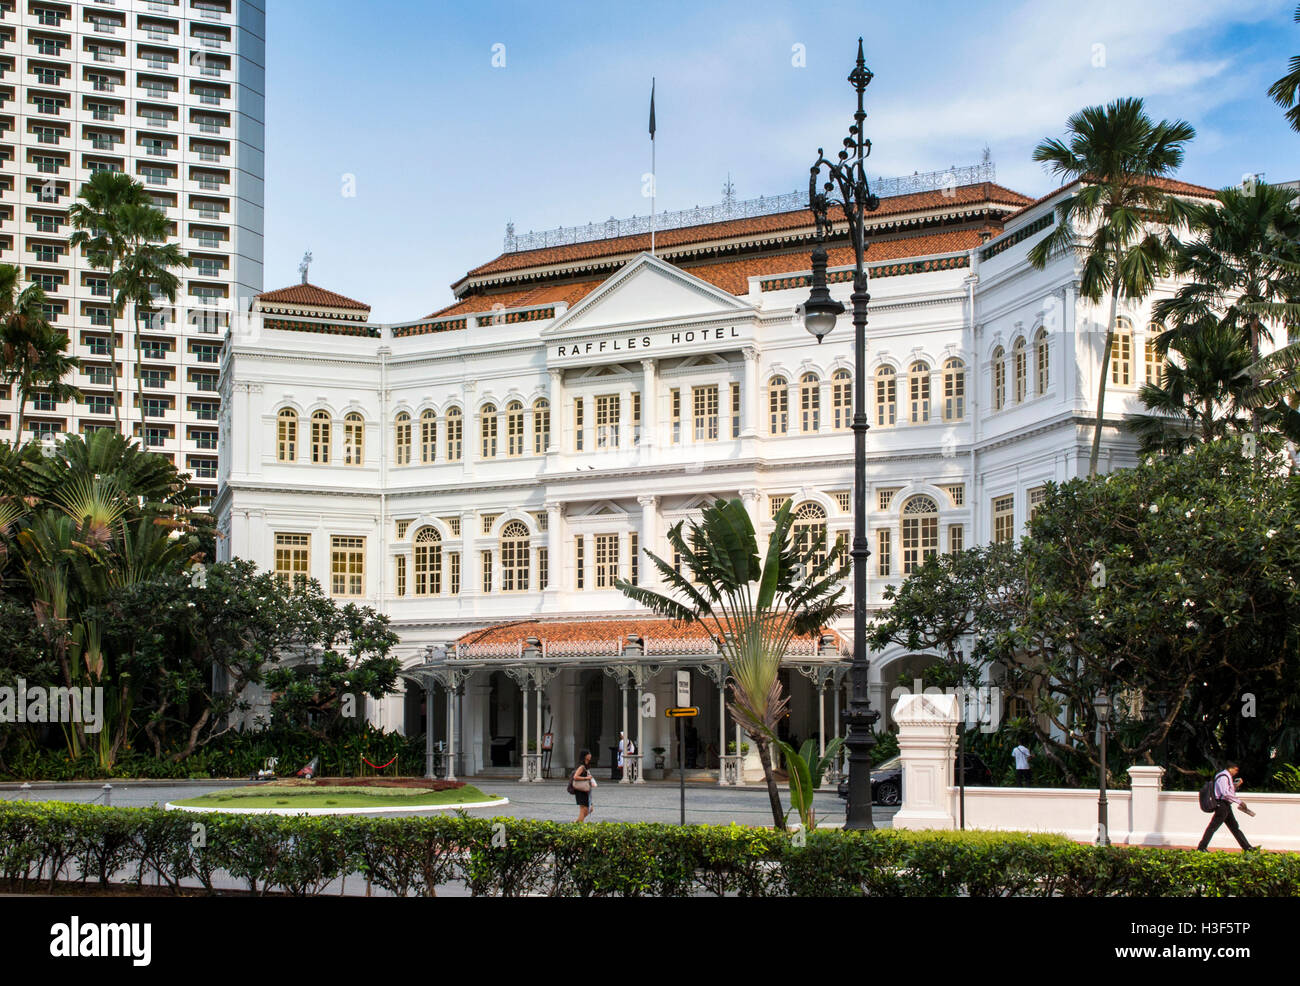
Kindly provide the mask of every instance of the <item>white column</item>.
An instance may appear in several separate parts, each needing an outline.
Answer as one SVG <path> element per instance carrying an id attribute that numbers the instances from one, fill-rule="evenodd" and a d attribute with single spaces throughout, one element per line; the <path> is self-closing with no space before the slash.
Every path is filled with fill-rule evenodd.
<path id="1" fill-rule="evenodd" d="M 527 681 L 520 685 L 522 702 L 522 725 L 519 745 L 520 749 L 521 774 L 520 781 L 529 781 L 528 773 L 529 701 L 529 689 Z"/>
<path id="2" fill-rule="evenodd" d="M 456 751 L 456 718 L 455 714 L 456 702 L 455 687 L 450 686 L 446 688 L 447 706 L 447 739 L 446 780 L 456 781 L 455 765 Z"/>
<path id="3" fill-rule="evenodd" d="M 473 511 L 463 511 L 461 515 L 461 595 L 481 594 L 481 568 L 477 544 L 477 528 L 478 518 Z"/>
<path id="4" fill-rule="evenodd" d="M 758 488 L 746 488 L 739 491 L 741 497 L 752 524 L 756 532 L 760 529 L 760 515 L 759 510 L 760 496 Z"/>
<path id="5" fill-rule="evenodd" d="M 826 748 L 825 729 L 825 681 L 820 679 L 817 682 L 819 713 L 819 756 L 824 757 Z"/>
<path id="6" fill-rule="evenodd" d="M 625 740 L 630 738 L 628 708 L 628 680 L 625 674 L 620 682 L 619 687 L 622 709 L 622 735 Z M 620 783 L 630 783 L 628 775 L 626 754 L 625 761 L 620 778 Z"/>
<path id="7" fill-rule="evenodd" d="M 542 767 L 544 754 L 542 748 L 544 704 L 544 690 L 542 685 L 538 684 L 534 690 L 536 702 L 535 744 L 537 769 L 533 780 L 540 783 L 543 778 Z"/>
<path id="8" fill-rule="evenodd" d="M 648 550 L 662 557 L 663 547 L 657 542 L 658 526 L 658 497 L 654 495 L 642 495 L 637 498 L 642 510 L 639 548 L 643 554 L 638 563 L 639 584 L 644 587 L 655 588 L 660 584 L 659 573 L 652 562 L 644 556 L 644 551 Z"/>
<path id="9" fill-rule="evenodd" d="M 549 444 L 545 452 L 558 452 L 563 446 L 563 437 L 567 419 L 566 415 L 564 385 L 564 371 L 560 368 L 549 369 L 550 382 L 549 396 L 551 423 Z"/>
<path id="10" fill-rule="evenodd" d="M 547 591 L 560 591 L 562 587 L 563 563 L 562 551 L 563 539 L 563 504 L 549 502 L 546 506 L 547 514 L 548 571 L 548 584 Z"/>
<path id="11" fill-rule="evenodd" d="M 741 396 L 742 406 L 742 418 L 741 439 L 757 437 L 760 405 L 759 353 L 756 347 L 748 346 L 743 349 L 745 362 L 745 373 Z"/>
<path id="12" fill-rule="evenodd" d="M 647 450 L 642 457 L 648 460 L 653 453 L 658 429 L 657 390 L 657 361 L 653 359 L 642 359 L 641 364 L 643 371 L 642 396 L 642 447 Z"/>
<path id="13" fill-rule="evenodd" d="M 643 687 L 639 680 L 636 689 L 636 734 L 635 744 L 637 752 L 642 758 L 641 763 L 643 768 L 639 771 L 634 783 L 639 784 L 644 783 L 646 748 L 645 750 L 642 708 Z"/>

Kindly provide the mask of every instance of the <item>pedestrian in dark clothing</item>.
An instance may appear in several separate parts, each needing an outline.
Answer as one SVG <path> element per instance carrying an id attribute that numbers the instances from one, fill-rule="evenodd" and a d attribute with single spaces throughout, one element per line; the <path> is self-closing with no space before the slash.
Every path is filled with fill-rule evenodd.
<path id="1" fill-rule="evenodd" d="M 1244 852 L 1253 849 L 1240 828 L 1232 809 L 1234 804 L 1246 808 L 1243 802 L 1237 794 L 1237 790 L 1243 782 L 1238 776 L 1239 766 L 1234 763 L 1229 763 L 1226 769 L 1216 774 L 1214 792 L 1216 808 L 1197 848 L 1201 851 L 1208 851 L 1209 844 L 1216 831 L 1226 822 L 1228 829 L 1236 839 Z"/>

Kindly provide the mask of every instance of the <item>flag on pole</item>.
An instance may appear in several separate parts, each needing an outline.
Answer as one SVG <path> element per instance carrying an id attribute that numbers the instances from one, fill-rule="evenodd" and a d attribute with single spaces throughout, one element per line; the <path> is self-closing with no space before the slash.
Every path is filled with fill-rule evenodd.
<path id="1" fill-rule="evenodd" d="M 656 126 L 655 115 L 654 92 L 655 84 L 652 76 L 652 93 L 650 102 L 649 121 L 649 134 L 652 141 L 654 140 Z"/>

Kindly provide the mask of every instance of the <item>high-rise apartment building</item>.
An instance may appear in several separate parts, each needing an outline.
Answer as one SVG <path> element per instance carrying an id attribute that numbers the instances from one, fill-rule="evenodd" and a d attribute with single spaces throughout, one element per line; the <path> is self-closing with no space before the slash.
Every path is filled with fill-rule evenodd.
<path id="1" fill-rule="evenodd" d="M 122 430 L 192 474 L 207 500 L 216 489 L 219 400 L 217 389 L 219 354 L 231 313 L 262 289 L 265 17 L 262 0 L 101 0 L 74 4 L 50 0 L 0 0 L 0 261 L 19 265 L 26 279 L 46 289 L 50 322 L 70 337 L 69 351 L 83 362 L 70 381 L 83 392 L 80 401 L 57 402 L 37 394 L 30 398 L 22 424 L 24 435 L 82 433 L 114 424 L 113 377 L 116 373 Z M 110 331 L 110 294 L 105 271 L 91 268 L 80 250 L 69 249 L 68 211 L 84 182 L 101 169 L 125 172 L 144 184 L 171 223 L 170 237 L 192 258 L 174 306 L 163 303 L 143 319 L 138 360 L 129 308 Z M 0 434 L 13 437 L 17 398 L 0 384 Z"/>

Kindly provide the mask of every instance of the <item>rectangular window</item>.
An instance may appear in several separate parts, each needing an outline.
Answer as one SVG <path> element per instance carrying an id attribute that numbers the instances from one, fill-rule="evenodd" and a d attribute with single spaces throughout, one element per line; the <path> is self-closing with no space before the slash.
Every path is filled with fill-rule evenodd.
<path id="1" fill-rule="evenodd" d="M 770 517 L 775 518 L 783 506 L 791 498 L 787 495 L 769 495 L 769 507 Z"/>
<path id="2" fill-rule="evenodd" d="M 597 534 L 595 538 L 596 577 L 595 588 L 613 588 L 615 580 L 619 577 L 619 534 Z"/>
<path id="3" fill-rule="evenodd" d="M 740 384 L 733 382 L 730 387 L 731 431 L 731 438 L 736 439 L 740 437 L 741 431 L 741 393 Z"/>
<path id="4" fill-rule="evenodd" d="M 888 489 L 882 489 L 878 490 L 878 509 L 883 512 L 890 509 L 894 496 L 898 491 L 895 487 Z"/>
<path id="5" fill-rule="evenodd" d="M 964 550 L 964 526 L 959 524 L 954 524 L 949 527 L 949 553 L 956 554 Z"/>
<path id="6" fill-rule="evenodd" d="M 574 445 L 575 451 L 584 451 L 584 414 L 583 399 L 579 397 L 574 399 Z"/>
<path id="7" fill-rule="evenodd" d="M 275 537 L 274 560 L 274 573 L 288 583 L 292 583 L 300 579 L 305 580 L 309 579 L 310 535 L 298 533 L 277 533 Z"/>
<path id="8" fill-rule="evenodd" d="M 940 487 L 948 496 L 954 507 L 960 507 L 964 506 L 964 484 L 955 484 Z"/>
<path id="9" fill-rule="evenodd" d="M 395 559 L 395 594 L 399 597 L 406 596 L 406 555 L 398 555 Z"/>
<path id="10" fill-rule="evenodd" d="M 497 453 L 498 423 L 496 412 L 492 409 L 484 411 L 481 416 L 481 455 L 483 459 L 494 458 Z"/>
<path id="11" fill-rule="evenodd" d="M 1029 514 L 1029 521 L 1033 520 L 1037 512 L 1045 502 L 1047 493 L 1045 486 L 1038 486 L 1027 491 L 1028 510 Z"/>
<path id="12" fill-rule="evenodd" d="M 533 413 L 534 419 L 534 453 L 538 455 L 545 454 L 550 444 L 550 410 L 544 401 L 539 406 L 535 406 Z"/>
<path id="13" fill-rule="evenodd" d="M 449 414 L 446 421 L 447 435 L 447 457 L 449 461 L 460 461 L 462 454 L 463 420 L 459 414 Z"/>
<path id="14" fill-rule="evenodd" d="M 331 537 L 331 584 L 332 594 L 336 596 L 357 597 L 364 595 L 365 537 L 336 536 Z"/>
<path id="15" fill-rule="evenodd" d="M 620 444 L 619 426 L 620 404 L 620 395 L 599 395 L 595 399 L 596 407 L 597 448 L 617 448 Z"/>
<path id="16" fill-rule="evenodd" d="M 493 527 L 502 514 L 498 513 L 485 513 L 481 514 L 481 533 L 485 535 L 491 534 Z"/>
<path id="17" fill-rule="evenodd" d="M 524 412 L 522 407 L 508 408 L 506 412 L 507 449 L 508 457 L 517 457 L 523 455 L 524 441 Z"/>
<path id="18" fill-rule="evenodd" d="M 629 569 L 629 582 L 633 585 L 639 585 L 639 535 L 635 532 L 629 533 L 629 554 L 630 558 Z"/>
<path id="19" fill-rule="evenodd" d="M 678 445 L 681 441 L 681 397 L 679 388 L 671 388 L 670 393 L 671 433 L 671 442 Z"/>
<path id="20" fill-rule="evenodd" d="M 575 539 L 575 588 L 580 590 L 585 588 L 585 537 L 579 534 Z"/>
<path id="21" fill-rule="evenodd" d="M 877 530 L 877 575 L 885 577 L 892 575 L 892 559 L 891 552 L 892 530 L 887 528 Z"/>
<path id="22" fill-rule="evenodd" d="M 633 444 L 640 444 L 641 436 L 642 414 L 642 407 L 641 394 L 638 390 L 632 393 L 632 418 Z"/>
<path id="23" fill-rule="evenodd" d="M 1014 495 L 1000 496 L 992 499 L 993 542 L 1011 542 L 1014 538 Z"/>
<path id="24" fill-rule="evenodd" d="M 706 385 L 692 388 L 692 395 L 694 438 L 695 442 L 716 441 L 719 436 L 719 394 L 717 385 Z"/>
<path id="25" fill-rule="evenodd" d="M 538 574 L 537 581 L 539 590 L 544 590 L 548 588 L 549 584 L 549 549 L 545 547 L 539 547 L 537 551 L 537 556 Z"/>
<path id="26" fill-rule="evenodd" d="M 403 519 L 395 521 L 395 540 L 405 540 L 406 536 L 412 522 L 410 519 Z"/>
<path id="27" fill-rule="evenodd" d="M 461 556 L 460 552 L 448 552 L 449 574 L 449 593 L 453 595 L 459 594 L 461 582 Z"/>
<path id="28" fill-rule="evenodd" d="M 491 593 L 493 584 L 492 573 L 493 559 L 491 550 L 485 550 L 481 552 L 482 578 L 482 591 L 485 593 Z"/>
<path id="29" fill-rule="evenodd" d="M 105 395 L 101 395 L 93 394 L 84 396 L 85 404 L 89 413 L 100 414 L 111 414 L 113 410 L 112 397 Z"/>
<path id="30" fill-rule="evenodd" d="M 851 512 L 852 506 L 852 490 L 841 490 L 832 492 L 831 495 L 836 501 L 838 509 L 842 512 L 847 513 Z"/>

